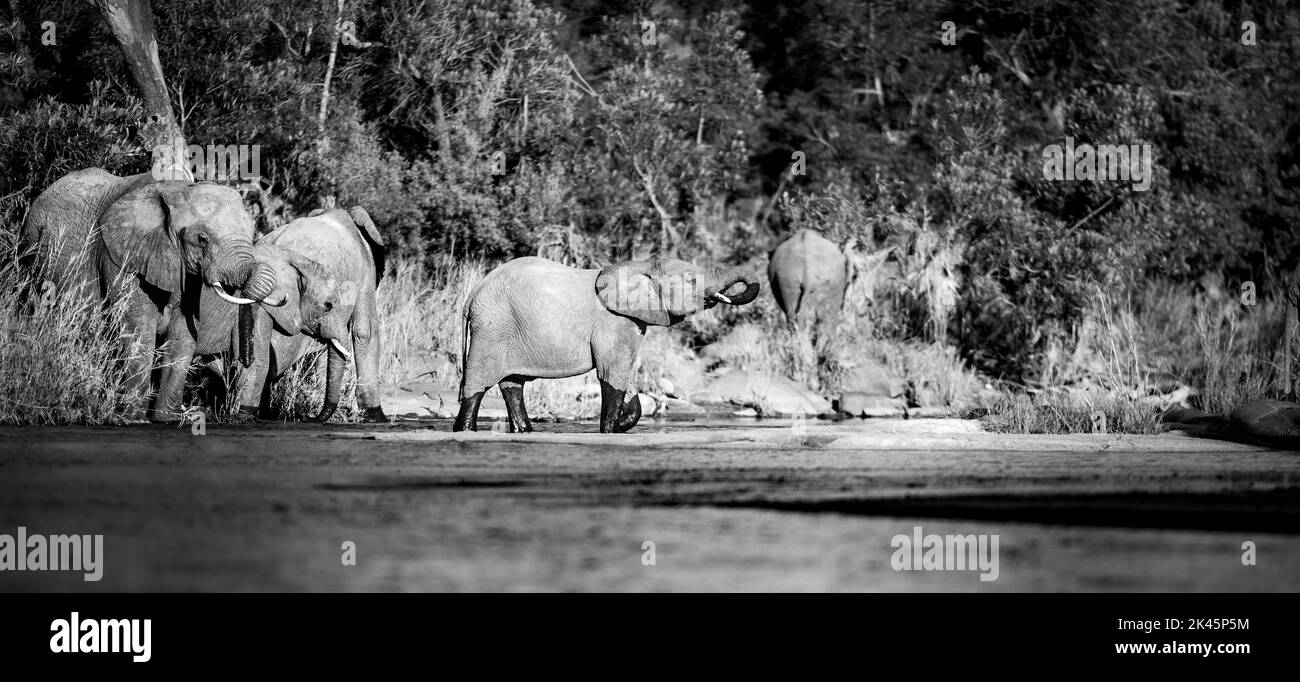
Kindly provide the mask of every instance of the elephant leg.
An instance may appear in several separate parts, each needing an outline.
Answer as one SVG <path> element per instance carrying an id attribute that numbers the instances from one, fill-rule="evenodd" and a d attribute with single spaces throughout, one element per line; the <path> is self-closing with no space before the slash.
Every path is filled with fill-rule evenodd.
<path id="1" fill-rule="evenodd" d="M 367 316 L 359 317 L 353 321 L 352 332 L 356 366 L 356 386 L 358 401 L 364 412 L 363 421 L 386 423 L 388 419 L 382 409 L 378 386 L 378 370 L 379 342 L 374 330 L 375 318 Z"/>
<path id="2" fill-rule="evenodd" d="M 480 404 L 487 389 L 483 389 L 461 400 L 459 412 L 453 426 L 453 431 L 477 431 L 477 421 Z"/>
<path id="3" fill-rule="evenodd" d="M 617 389 L 607 381 L 600 379 L 602 398 L 600 428 L 600 433 L 619 433 L 631 428 L 631 424 L 621 430 L 619 427 L 623 409 L 623 404 L 626 393 L 624 389 Z M 639 419 L 639 400 L 638 404 L 636 418 Z"/>
<path id="4" fill-rule="evenodd" d="M 636 425 L 642 415 L 641 407 L 641 403 L 637 395 L 633 394 L 621 407 L 619 412 L 619 416 L 614 428 L 614 433 L 623 433 L 628 431 Z"/>
<path id="5" fill-rule="evenodd" d="M 339 351 L 336 343 L 327 343 L 328 355 L 326 394 L 323 406 L 314 421 L 321 423 L 328 422 L 336 410 L 340 399 L 344 372 L 347 361 Z"/>
<path id="6" fill-rule="evenodd" d="M 273 322 L 266 310 L 257 310 L 248 336 L 251 352 L 251 365 L 243 366 L 242 359 L 236 363 L 238 376 L 236 380 L 235 403 L 237 416 L 242 420 L 254 420 L 261 416 L 264 398 L 271 374 L 271 368 L 273 353 Z M 244 335 L 241 331 L 235 345 L 242 346 Z"/>
<path id="7" fill-rule="evenodd" d="M 216 412 L 225 412 L 229 398 L 231 386 L 223 358 L 219 355 L 203 363 L 203 374 L 200 382 L 205 406 Z"/>
<path id="8" fill-rule="evenodd" d="M 532 432 L 531 422 L 527 414 L 524 400 L 523 387 L 526 380 L 521 377 L 513 376 L 501 381 L 499 385 L 507 409 L 510 425 L 510 432 Z"/>
<path id="9" fill-rule="evenodd" d="M 187 319 L 177 310 L 173 310 L 166 335 L 168 343 L 164 358 L 164 365 L 152 420 L 157 421 L 176 421 L 181 413 L 184 390 L 195 351 L 195 340 L 189 331 Z"/>
<path id="10" fill-rule="evenodd" d="M 136 278 L 118 277 L 109 270 L 103 277 L 108 283 L 104 293 L 110 303 L 126 297 L 129 308 L 125 323 L 127 333 L 121 339 L 121 356 L 126 358 L 127 384 L 132 394 L 142 396 L 144 402 L 128 416 L 133 418 L 141 416 L 152 418 L 150 405 L 154 355 L 158 332 L 158 310 L 156 304 L 139 286 Z"/>

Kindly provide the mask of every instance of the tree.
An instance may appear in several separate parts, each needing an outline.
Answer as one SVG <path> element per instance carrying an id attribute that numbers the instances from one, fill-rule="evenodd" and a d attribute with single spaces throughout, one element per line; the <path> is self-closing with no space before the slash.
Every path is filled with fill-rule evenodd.
<path id="1" fill-rule="evenodd" d="M 153 151 L 181 149 L 185 146 L 184 137 L 173 111 L 161 65 L 150 0 L 90 0 L 104 17 L 123 54 L 130 72 L 143 98 L 145 119 L 140 129 L 145 148 Z M 170 156 L 175 162 L 180 163 L 182 159 Z"/>

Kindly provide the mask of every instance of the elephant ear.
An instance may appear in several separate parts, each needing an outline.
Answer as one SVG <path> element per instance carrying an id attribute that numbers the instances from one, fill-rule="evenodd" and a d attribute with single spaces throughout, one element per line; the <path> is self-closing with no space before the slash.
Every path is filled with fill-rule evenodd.
<path id="1" fill-rule="evenodd" d="M 360 206 L 354 206 L 347 210 L 350 216 L 370 248 L 376 272 L 376 285 L 382 279 L 385 261 L 385 244 L 382 237 L 374 223 L 364 208 Z"/>
<path id="2" fill-rule="evenodd" d="M 669 326 L 680 321 L 688 314 L 699 308 L 692 307 L 690 289 L 694 283 L 694 278 L 687 273 L 670 273 L 663 268 L 661 263 L 635 261 L 609 265 L 597 275 L 596 292 L 599 299 L 611 312 L 638 320 L 644 324 L 654 326 Z"/>
<path id="3" fill-rule="evenodd" d="M 289 260 L 296 274 L 292 279 L 298 286 L 299 294 L 296 299 L 301 316 L 300 329 L 319 335 L 318 326 L 323 318 L 333 309 L 349 302 L 341 299 L 339 283 L 330 271 L 318 261 L 294 252 L 289 252 Z M 355 304 L 355 292 L 351 303 Z"/>
<path id="4" fill-rule="evenodd" d="M 98 224 L 103 242 L 112 263 L 119 268 L 138 274 L 151 285 L 169 292 L 181 291 L 184 272 L 178 243 L 179 237 L 173 227 L 173 208 L 180 199 L 179 189 L 186 183 L 174 182 L 150 183 L 129 192 L 109 206 L 101 216 Z"/>

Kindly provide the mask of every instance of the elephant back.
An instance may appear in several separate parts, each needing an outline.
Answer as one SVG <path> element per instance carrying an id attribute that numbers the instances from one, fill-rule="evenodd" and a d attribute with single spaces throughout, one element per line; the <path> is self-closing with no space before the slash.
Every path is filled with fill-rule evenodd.
<path id="1" fill-rule="evenodd" d="M 148 173 L 123 178 L 99 168 L 91 168 L 72 172 L 58 179 L 36 198 L 29 208 L 21 236 L 29 266 L 43 268 L 59 286 L 77 283 L 91 283 L 97 281 L 98 270 L 97 265 L 102 245 L 96 227 L 103 213 L 126 194 L 153 181 Z"/>

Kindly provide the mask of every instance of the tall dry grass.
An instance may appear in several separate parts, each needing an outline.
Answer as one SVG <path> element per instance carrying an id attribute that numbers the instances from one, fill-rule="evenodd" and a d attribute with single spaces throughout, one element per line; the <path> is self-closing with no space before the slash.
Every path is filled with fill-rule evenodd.
<path id="1" fill-rule="evenodd" d="M 75 286 L 57 287 L 58 276 L 21 263 L 14 243 L 0 246 L 8 256 L 0 266 L 0 423 L 15 425 L 40 424 L 121 424 L 142 418 L 149 398 L 148 380 L 133 369 L 144 355 L 154 355 L 153 348 L 131 334 L 125 327 L 130 303 L 125 300 L 106 305 L 98 296 Z"/>

